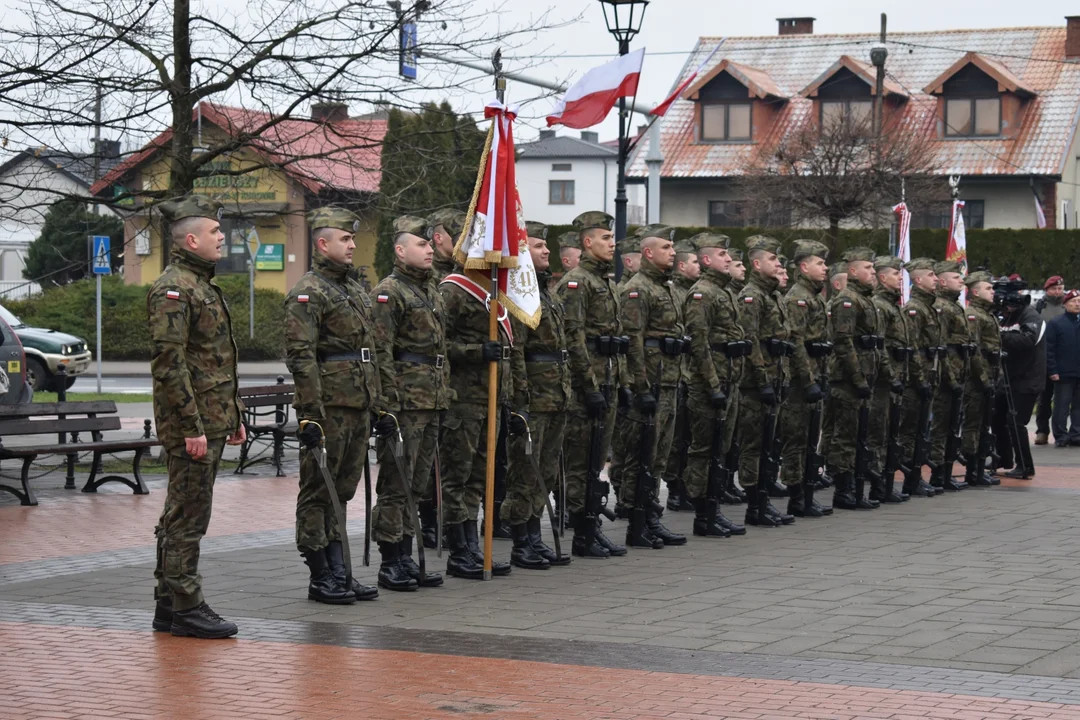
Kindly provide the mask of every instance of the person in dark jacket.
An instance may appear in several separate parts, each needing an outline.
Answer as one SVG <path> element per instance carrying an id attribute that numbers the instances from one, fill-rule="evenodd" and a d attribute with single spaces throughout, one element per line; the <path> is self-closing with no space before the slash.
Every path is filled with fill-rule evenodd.
<path id="1" fill-rule="evenodd" d="M 1061 447 L 1068 445 L 1080 445 L 1080 290 L 1070 290 L 1064 297 L 1064 313 L 1047 323 L 1047 370 L 1049 378 L 1054 384 L 1053 415 L 1051 424 L 1056 446 Z"/>
<path id="2" fill-rule="evenodd" d="M 1005 299 L 1001 341 L 1004 357 L 1003 368 L 1009 383 L 1010 397 L 1001 397 L 996 404 L 994 428 L 1002 468 L 1014 468 L 1005 475 L 1012 478 L 1027 479 L 1035 475 L 1027 429 L 1036 402 L 1043 389 L 1046 376 L 1046 324 L 1030 304 L 1030 297 L 1012 293 Z"/>
<path id="3" fill-rule="evenodd" d="M 1044 284 L 1044 296 L 1036 302 L 1035 309 L 1041 318 L 1049 324 L 1053 320 L 1064 313 L 1063 299 L 1065 292 L 1065 286 L 1063 278 L 1058 274 L 1047 279 Z M 1054 382 L 1047 377 L 1045 388 L 1039 398 L 1036 416 L 1036 445 L 1046 445 L 1049 437 L 1054 389 Z"/>

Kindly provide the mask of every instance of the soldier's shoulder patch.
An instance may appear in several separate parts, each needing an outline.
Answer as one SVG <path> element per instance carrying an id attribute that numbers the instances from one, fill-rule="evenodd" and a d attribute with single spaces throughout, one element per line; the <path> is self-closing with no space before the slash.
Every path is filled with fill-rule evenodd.
<path id="1" fill-rule="evenodd" d="M 389 299 L 389 296 L 385 294 L 380 294 L 376 296 L 376 301 L 379 303 L 388 303 Z"/>
<path id="2" fill-rule="evenodd" d="M 968 315 L 968 320 L 970 321 L 974 321 L 976 320 L 976 316 L 974 315 Z"/>
<path id="3" fill-rule="evenodd" d="M 639 292 L 635 291 L 632 291 L 628 293 L 628 298 L 632 299 L 636 299 L 639 298 Z"/>
<path id="4" fill-rule="evenodd" d="M 752 304 L 754 299 L 753 296 L 747 296 L 743 298 L 744 303 L 748 304 Z"/>
<path id="5" fill-rule="evenodd" d="M 909 316 L 913 316 L 911 317 L 917 316 L 917 310 L 911 308 L 908 312 Z"/>
<path id="6" fill-rule="evenodd" d="M 797 306 L 800 307 L 806 307 L 808 303 L 804 300 L 797 300 Z"/>
<path id="7" fill-rule="evenodd" d="M 309 303 L 309 295 L 305 294 L 300 294 L 296 296 L 297 302 L 302 303 Z"/>
<path id="8" fill-rule="evenodd" d="M 693 293 L 693 299 L 697 300 L 701 300 L 703 298 L 703 294 L 699 292 L 695 292 L 697 293 Z"/>
<path id="9" fill-rule="evenodd" d="M 180 299 L 181 295 L 180 291 L 174 290 L 166 290 L 166 298 L 176 300 Z"/>
<path id="10" fill-rule="evenodd" d="M 579 285 L 579 283 L 575 281 L 569 281 L 566 285 L 568 289 L 578 289 Z"/>
<path id="11" fill-rule="evenodd" d="M 852 308 L 853 304 L 852 303 L 848 301 L 844 301 L 842 305 L 842 307 L 846 309 L 848 308 Z"/>

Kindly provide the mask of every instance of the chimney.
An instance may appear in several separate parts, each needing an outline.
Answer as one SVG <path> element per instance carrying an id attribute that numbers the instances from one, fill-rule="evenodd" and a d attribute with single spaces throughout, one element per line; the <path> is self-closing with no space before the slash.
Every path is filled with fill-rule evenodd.
<path id="1" fill-rule="evenodd" d="M 598 137 L 598 133 L 593 131 L 582 131 L 580 135 L 582 140 L 588 142 L 598 144 L 599 142 Z"/>
<path id="2" fill-rule="evenodd" d="M 114 140 L 102 140 L 98 141 L 96 154 L 103 159 L 114 159 L 119 157 L 120 153 L 120 141 Z"/>
<path id="3" fill-rule="evenodd" d="M 778 18 L 779 32 L 779 36 L 792 35 L 812 35 L 815 18 L 811 17 L 799 17 L 795 18 Z"/>
<path id="4" fill-rule="evenodd" d="M 545 140 L 552 139 L 556 137 L 556 130 L 545 129 L 539 131 L 539 140 Z"/>
<path id="5" fill-rule="evenodd" d="M 348 106 L 344 103 L 333 101 L 321 102 L 313 103 L 311 107 L 311 117 L 314 121 L 330 123 L 340 122 L 349 119 L 349 115 Z"/>
<path id="6" fill-rule="evenodd" d="M 1068 59 L 1080 58 L 1080 16 L 1066 16 L 1067 28 L 1065 46 L 1065 57 Z"/>

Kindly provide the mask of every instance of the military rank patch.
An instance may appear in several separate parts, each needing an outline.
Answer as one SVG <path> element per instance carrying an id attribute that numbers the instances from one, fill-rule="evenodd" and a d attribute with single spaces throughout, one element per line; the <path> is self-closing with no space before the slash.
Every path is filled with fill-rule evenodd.
<path id="1" fill-rule="evenodd" d="M 908 311 L 909 316 L 913 317 L 917 316 L 917 311 L 913 309 Z"/>
<path id="2" fill-rule="evenodd" d="M 567 288 L 569 289 L 576 290 L 578 287 L 578 282 L 574 281 L 571 281 L 567 283 Z"/>
<path id="3" fill-rule="evenodd" d="M 166 293 L 166 298 L 176 300 L 180 299 L 180 292 L 173 290 L 168 290 Z"/>
<path id="4" fill-rule="evenodd" d="M 639 294 L 637 291 L 633 291 L 628 294 L 629 299 L 635 299 L 639 298 Z"/>
<path id="5" fill-rule="evenodd" d="M 847 309 L 848 308 L 852 308 L 852 303 L 850 302 L 845 301 L 844 303 L 843 301 L 843 308 Z"/>
<path id="6" fill-rule="evenodd" d="M 297 301 L 301 303 L 308 303 L 309 301 L 309 296 L 305 294 L 302 294 L 297 296 Z"/>
<path id="7" fill-rule="evenodd" d="M 752 304 L 753 303 L 753 299 L 752 295 L 744 298 L 744 303 L 748 304 Z"/>
<path id="8" fill-rule="evenodd" d="M 806 307 L 807 305 L 806 301 L 802 300 L 798 300 L 797 302 L 797 306 L 800 307 Z"/>
<path id="9" fill-rule="evenodd" d="M 697 300 L 701 300 L 703 298 L 703 294 L 701 293 L 694 293 L 693 295 L 693 299 Z"/>
<path id="10" fill-rule="evenodd" d="M 381 294 L 376 297 L 377 302 L 382 303 L 388 303 L 388 295 L 382 294 Z"/>

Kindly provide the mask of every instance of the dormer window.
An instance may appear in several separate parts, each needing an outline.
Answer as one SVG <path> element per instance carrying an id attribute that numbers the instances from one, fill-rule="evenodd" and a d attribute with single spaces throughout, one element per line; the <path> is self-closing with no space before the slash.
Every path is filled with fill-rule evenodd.
<path id="1" fill-rule="evenodd" d="M 845 119 L 856 127 L 865 124 L 869 126 L 872 116 L 873 104 L 871 100 L 853 99 L 844 99 L 840 100 L 821 100 L 821 121 L 823 126 L 827 126 Z"/>
<path id="2" fill-rule="evenodd" d="M 697 136 L 700 143 L 743 143 L 752 142 L 755 135 L 767 129 L 774 105 L 783 101 L 778 88 L 767 74 L 759 70 L 725 59 L 706 73 L 683 92 L 682 98 L 695 102 L 697 109 Z M 760 126 L 755 129 L 755 122 Z"/>
<path id="3" fill-rule="evenodd" d="M 989 98 L 950 98 L 945 100 L 945 135 L 950 137 L 997 136 L 1001 130 L 1001 101 L 999 96 Z"/>
<path id="4" fill-rule="evenodd" d="M 800 93 L 805 97 L 816 99 L 821 127 L 827 127 L 841 121 L 846 121 L 856 128 L 871 129 L 873 110 L 873 96 L 876 90 L 876 71 L 872 66 L 844 54 Z M 904 100 L 907 96 L 903 88 L 887 77 L 884 88 L 887 97 L 894 103 Z"/>
<path id="5" fill-rule="evenodd" d="M 941 135 L 946 138 L 1000 137 L 1017 126 L 1023 102 L 1036 94 L 1005 66 L 1000 62 L 969 52 L 928 85 L 923 91 L 942 98 L 939 107 L 939 119 L 941 123 Z"/>
<path id="6" fill-rule="evenodd" d="M 751 139 L 751 116 L 752 110 L 750 102 L 721 102 L 717 103 L 702 104 L 701 139 L 709 141 L 747 141 Z"/>

